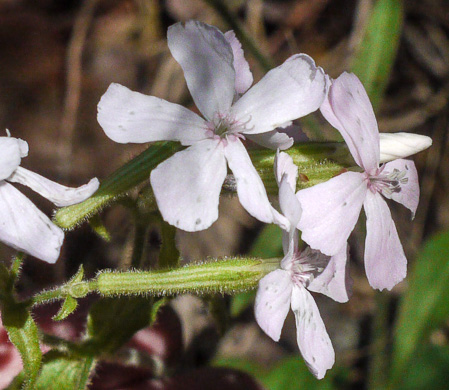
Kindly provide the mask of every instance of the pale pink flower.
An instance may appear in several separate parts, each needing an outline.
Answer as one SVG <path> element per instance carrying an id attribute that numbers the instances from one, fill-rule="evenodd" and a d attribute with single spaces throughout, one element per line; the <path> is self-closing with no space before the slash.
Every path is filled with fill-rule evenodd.
<path id="1" fill-rule="evenodd" d="M 315 250 L 308 248 L 303 251 L 298 250 L 298 233 L 296 226 L 301 218 L 302 210 L 299 202 L 295 195 L 297 168 L 293 163 L 291 157 L 284 153 L 278 153 L 275 162 L 275 171 L 279 186 L 279 201 L 282 212 L 287 221 L 281 221 L 287 228 L 283 236 L 284 257 L 280 264 L 280 268 L 270 273 L 260 280 L 255 303 L 255 318 L 262 330 L 275 341 L 279 340 L 282 327 L 290 307 L 295 315 L 297 331 L 297 341 L 299 349 L 306 363 L 313 374 L 319 379 L 323 378 L 327 369 L 333 366 L 335 358 L 333 347 L 315 302 L 308 290 L 323 293 L 340 302 L 344 302 L 348 300 L 350 285 L 346 270 L 346 248 L 331 258 Z"/>
<path id="2" fill-rule="evenodd" d="M 292 56 L 281 65 L 267 73 L 259 82 L 249 89 L 252 83 L 252 76 L 240 45 L 231 31 L 224 35 L 215 27 L 197 21 L 189 21 L 184 24 L 178 23 L 168 29 L 168 45 L 171 52 L 183 69 L 187 84 L 196 105 L 204 118 L 183 107 L 152 96 L 147 96 L 130 90 L 118 84 L 112 84 L 102 98 L 98 106 L 98 121 L 109 138 L 120 143 L 142 143 L 165 140 L 178 141 L 189 147 L 179 152 L 160 164 L 151 173 L 151 182 L 159 209 L 164 219 L 169 223 L 187 231 L 196 231 L 208 228 L 218 217 L 218 205 L 221 188 L 227 174 L 227 164 L 234 175 L 239 199 L 244 208 L 253 216 L 263 222 L 272 222 L 277 212 L 271 206 L 262 182 L 255 169 L 241 140 L 248 138 L 262 145 L 274 148 L 286 148 L 292 145 L 292 140 L 285 134 L 279 133 L 274 129 L 319 108 L 325 96 L 326 80 L 323 72 L 308 55 L 302 54 Z"/>
<path id="3" fill-rule="evenodd" d="M 19 166 L 22 158 L 28 155 L 28 145 L 25 141 L 8 136 L 9 137 L 0 137 L 0 241 L 18 250 L 50 263 L 54 263 L 58 259 L 64 236 L 63 231 L 51 222 L 49 218 L 44 214 L 24 195 L 8 182 L 18 183 L 27 186 L 49 200 L 57 206 L 65 206 L 80 202 L 92 195 L 97 189 L 99 185 L 98 179 L 94 178 L 87 184 L 78 188 L 70 188 L 61 185 Z"/>
<path id="4" fill-rule="evenodd" d="M 414 164 L 411 160 L 398 159 L 380 166 L 379 134 L 375 117 L 370 101 L 362 84 L 354 74 L 343 73 L 330 87 L 328 95 L 321 108 L 321 112 L 330 123 L 341 132 L 356 163 L 362 168 L 364 172 L 345 172 L 326 182 L 298 192 L 297 196 L 304 210 L 301 220 L 297 226 L 302 232 L 302 239 L 312 247 L 328 255 L 333 255 L 346 245 L 347 240 L 356 223 L 363 204 L 367 219 L 367 233 L 365 247 L 365 267 L 368 280 L 372 287 L 382 290 L 384 288 L 390 289 L 406 277 L 407 261 L 388 207 L 382 196 L 395 200 L 411 210 L 413 217 L 418 206 L 419 194 L 418 175 Z"/>

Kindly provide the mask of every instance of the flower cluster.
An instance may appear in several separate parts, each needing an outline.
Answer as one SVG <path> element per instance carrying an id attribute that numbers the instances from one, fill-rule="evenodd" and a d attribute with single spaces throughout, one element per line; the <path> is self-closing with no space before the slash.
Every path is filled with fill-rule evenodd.
<path id="1" fill-rule="evenodd" d="M 206 229 L 217 220 L 220 193 L 229 169 L 234 177 L 239 201 L 249 214 L 263 222 L 277 224 L 284 232 L 284 256 L 277 269 L 260 279 L 255 306 L 256 320 L 265 333 L 275 341 L 279 340 L 283 323 L 291 306 L 296 319 L 298 347 L 312 373 L 320 380 L 334 363 L 334 350 L 317 306 L 310 291 L 324 294 L 339 302 L 345 302 L 350 298 L 351 282 L 348 272 L 348 240 L 363 206 L 367 219 L 365 254 L 366 275 L 371 286 L 378 289 L 391 289 L 405 277 L 407 261 L 385 198 L 401 203 L 415 215 L 419 198 L 418 176 L 414 163 L 403 158 L 431 146 L 430 138 L 402 133 L 380 135 L 370 101 L 359 79 L 354 74 L 344 73 L 333 81 L 307 54 L 293 55 L 253 85 L 253 77 L 239 41 L 231 30 L 224 34 L 215 27 L 194 21 L 172 25 L 168 31 L 168 47 L 184 73 L 188 88 L 200 115 L 177 104 L 133 91 L 119 84 L 112 84 L 98 103 L 98 121 L 108 137 L 119 143 L 143 143 L 168 140 L 180 142 L 185 148 L 161 163 L 151 172 L 150 181 L 160 213 L 165 221 L 188 232 Z M 89 197 L 99 187 L 96 178 L 78 189 L 69 189 L 20 167 L 21 158 L 27 156 L 28 146 L 23 140 L 0 136 L 0 240 L 15 248 L 48 262 L 57 261 L 64 233 L 8 182 L 25 184 L 58 206 L 73 204 Z M 282 130 L 295 120 L 319 109 L 332 126 L 341 133 L 358 168 L 342 173 L 326 182 L 296 192 L 298 168 L 284 151 L 293 145 L 293 139 Z M 245 139 L 277 151 L 274 169 L 279 189 L 279 212 L 270 202 L 266 191 L 245 147 Z M 300 251 L 298 231 L 302 231 L 302 240 L 310 246 Z"/>
<path id="2" fill-rule="evenodd" d="M 307 364 L 316 377 L 321 378 L 334 363 L 334 352 L 317 307 L 308 289 L 328 295 L 337 301 L 344 302 L 349 298 L 350 280 L 347 271 L 347 240 L 354 227 L 363 204 L 367 218 L 365 261 L 368 279 L 373 288 L 390 289 L 404 278 L 406 273 L 406 259 L 387 205 L 382 196 L 404 204 L 414 214 L 418 205 L 419 191 L 416 169 L 412 161 L 400 158 L 381 165 L 380 137 L 372 107 L 363 86 L 355 75 L 346 73 L 333 80 L 305 54 L 294 55 L 278 67 L 270 71 L 257 83 L 251 87 L 253 79 L 241 47 L 233 32 L 223 33 L 211 26 L 194 21 L 169 27 L 168 45 L 172 54 L 182 68 L 193 99 L 203 118 L 181 106 L 153 97 L 133 92 L 118 84 L 112 84 L 98 105 L 98 121 L 107 135 L 116 142 L 147 142 L 161 140 L 179 141 L 188 147 L 162 163 L 151 173 L 151 183 L 161 215 L 167 222 L 187 231 L 196 231 L 208 228 L 218 218 L 218 204 L 221 187 L 227 174 L 226 163 L 234 175 L 240 204 L 253 216 L 263 222 L 278 224 L 284 231 L 284 256 L 279 269 L 267 275 L 260 281 L 255 308 L 257 322 L 272 339 L 279 340 L 281 329 L 290 305 L 296 317 L 298 346 Z M 293 141 L 279 129 L 318 108 L 333 127 L 340 131 L 355 161 L 363 170 L 346 172 L 326 182 L 295 193 L 297 169 L 286 153 L 277 154 L 275 172 L 279 186 L 280 213 L 273 208 L 242 141 L 247 138 L 263 146 L 275 149 L 288 149 Z M 384 140 L 383 161 L 397 155 L 403 157 L 430 146 L 431 139 L 412 136 L 414 147 L 400 151 L 397 146 L 392 148 L 388 138 Z M 302 231 L 302 239 L 311 246 L 302 252 L 298 248 L 297 228 Z M 393 136 L 392 143 L 407 144 L 407 134 L 405 143 Z"/>

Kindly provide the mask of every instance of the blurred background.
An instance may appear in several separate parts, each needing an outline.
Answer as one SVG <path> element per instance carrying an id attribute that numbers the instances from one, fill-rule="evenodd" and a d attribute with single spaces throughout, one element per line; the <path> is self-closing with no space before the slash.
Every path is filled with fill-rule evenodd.
<path id="1" fill-rule="evenodd" d="M 203 368 L 212 362 L 250 372 L 253 378 L 235 376 L 234 387 L 226 381 L 226 388 L 264 387 L 269 389 L 320 388 L 363 389 L 386 388 L 429 389 L 448 388 L 449 372 L 449 264 L 449 238 L 443 233 L 449 228 L 449 139 L 447 135 L 449 112 L 449 2 L 442 0 L 265 0 L 201 1 L 165 0 L 0 0 L 0 129 L 9 129 L 13 136 L 27 141 L 31 151 L 21 165 L 66 185 L 79 186 L 95 176 L 101 180 L 145 149 L 147 145 L 119 145 L 108 139 L 96 121 L 96 104 L 111 82 L 117 82 L 133 90 L 192 107 L 192 102 L 181 69 L 169 53 L 166 42 L 166 28 L 175 22 L 195 19 L 214 25 L 224 31 L 238 27 L 248 40 L 243 45 L 256 82 L 272 66 L 278 65 L 295 52 L 308 53 L 332 78 L 344 71 L 354 71 L 364 83 L 373 102 L 381 132 L 410 132 L 428 135 L 434 140 L 431 149 L 414 157 L 420 174 L 421 196 L 417 216 L 412 223 L 407 209 L 391 204 L 393 216 L 409 262 L 409 277 L 390 292 L 376 293 L 367 283 L 363 267 L 364 232 L 359 228 L 351 237 L 351 275 L 354 280 L 353 297 L 347 304 L 338 304 L 324 297 L 316 298 L 336 351 L 337 363 L 323 382 L 315 381 L 297 356 L 295 320 L 289 314 L 280 343 L 273 343 L 257 326 L 253 317 L 250 293 L 222 301 L 232 312 L 225 330 L 218 328 L 208 307 L 200 298 L 185 296 L 173 300 L 167 322 L 178 321 L 183 345 L 169 377 Z M 89 277 L 102 268 L 123 268 L 129 265 L 133 231 L 130 213 L 122 206 L 114 206 L 102 212 L 102 218 L 112 237 L 108 244 L 93 233 L 87 224 L 67 234 L 61 258 L 54 267 L 38 261 L 26 261 L 20 287 L 25 295 L 70 278 L 82 262 Z M 197 233 L 177 232 L 177 245 L 185 261 L 247 253 L 263 257 L 281 256 L 280 231 L 262 226 L 248 215 L 234 198 L 226 197 L 220 201 L 220 218 L 208 231 Z M 300 124 L 311 140 L 339 140 L 337 132 L 325 124 L 319 113 Z M 148 262 L 154 262 L 160 245 L 160 227 L 156 224 L 148 233 Z M 51 215 L 51 204 L 21 187 L 41 209 Z M 93 388 L 129 388 L 112 384 L 94 382 Z M 152 373 L 144 375 L 146 388 L 152 388 Z M 1 245 L 2 258 L 9 258 L 11 251 Z M 188 388 L 175 381 L 171 388 Z M 320 125 L 318 133 L 312 123 Z"/>

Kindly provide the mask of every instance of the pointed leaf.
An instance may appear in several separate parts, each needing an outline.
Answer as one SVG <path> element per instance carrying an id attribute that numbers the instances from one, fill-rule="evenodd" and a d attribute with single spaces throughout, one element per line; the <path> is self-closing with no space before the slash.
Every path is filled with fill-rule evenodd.
<path id="1" fill-rule="evenodd" d="M 13 343 L 20 353 L 23 363 L 26 381 L 25 389 L 34 389 L 34 385 L 40 368 L 42 357 L 42 353 L 39 346 L 38 329 L 30 313 L 25 305 L 9 303 L 2 306 L 1 312 L 3 325 L 7 331 L 10 341 Z"/>
<path id="2" fill-rule="evenodd" d="M 78 303 L 76 299 L 71 296 L 67 296 L 57 314 L 51 318 L 55 321 L 59 321 L 63 320 L 76 310 Z"/>

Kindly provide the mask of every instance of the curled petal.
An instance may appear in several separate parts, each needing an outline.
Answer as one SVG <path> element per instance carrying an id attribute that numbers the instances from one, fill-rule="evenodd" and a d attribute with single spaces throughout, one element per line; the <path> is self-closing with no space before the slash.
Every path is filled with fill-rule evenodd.
<path id="1" fill-rule="evenodd" d="M 272 223 L 278 220 L 282 221 L 280 226 L 285 226 L 285 218 L 280 215 L 270 204 L 265 188 L 261 179 L 253 165 L 245 148 L 239 139 L 228 140 L 227 146 L 223 149 L 230 168 L 234 175 L 236 182 L 239 201 L 249 214 L 261 221 L 267 223 Z"/>
<path id="2" fill-rule="evenodd" d="M 286 175 L 288 183 L 293 191 L 296 191 L 296 186 L 298 174 L 298 168 L 293 162 L 291 156 L 286 153 L 277 151 L 274 163 L 274 173 L 279 187 L 282 179 Z"/>
<path id="3" fill-rule="evenodd" d="M 162 99 L 132 91 L 120 84 L 112 83 L 99 102 L 97 119 L 107 136 L 114 141 L 120 143 L 142 143 L 168 140 L 179 141 L 185 146 L 206 138 L 206 128 L 205 121 L 198 115 L 180 105 L 168 102 Z"/>
<path id="4" fill-rule="evenodd" d="M 238 94 L 242 94 L 246 92 L 248 88 L 252 85 L 253 80 L 253 76 L 250 70 L 249 65 L 244 56 L 244 53 L 241 44 L 237 38 L 234 32 L 232 30 L 225 33 L 224 35 L 226 39 L 229 43 L 231 47 L 233 54 L 234 60 L 233 65 L 235 72 L 235 90 Z"/>
<path id="5" fill-rule="evenodd" d="M 323 115 L 333 127 L 339 130 L 347 144 L 349 149 L 357 164 L 363 168 L 368 172 L 378 167 L 379 161 L 379 134 L 376 119 L 370 101 L 362 84 L 355 74 L 345 72 L 334 81 L 329 89 L 328 95 L 320 109 Z"/>
<path id="6" fill-rule="evenodd" d="M 76 188 L 67 187 L 57 183 L 19 166 L 12 176 L 8 180 L 8 181 L 22 184 L 27 186 L 59 207 L 67 206 L 81 202 L 90 197 L 99 187 L 99 182 L 97 178 L 93 178 L 86 184 Z"/>
<path id="7" fill-rule="evenodd" d="M 226 165 L 222 143 L 211 139 L 207 139 L 196 143 L 185 150 L 176 153 L 171 157 L 157 166 L 152 172 L 150 177 L 151 183 L 159 209 L 165 221 L 181 229 L 188 231 L 200 231 L 208 228 L 218 217 L 219 194 L 226 175 Z"/>
<path id="8" fill-rule="evenodd" d="M 292 288 L 292 284 L 289 273 L 283 270 L 278 269 L 270 273 L 260 280 L 255 301 L 255 317 L 258 324 L 265 333 L 275 341 L 279 341 L 282 328 L 290 307 Z"/>
<path id="9" fill-rule="evenodd" d="M 414 162 L 410 160 L 398 159 L 386 164 L 382 173 L 387 175 L 390 174 L 396 170 L 400 172 L 404 172 L 405 176 L 402 183 L 400 183 L 400 192 L 394 192 L 390 194 L 383 192 L 381 193 L 386 197 L 392 199 L 408 208 L 412 213 L 412 218 L 414 218 L 419 201 L 420 190 L 418 180 L 418 174 Z"/>
<path id="10" fill-rule="evenodd" d="M 358 219 L 360 212 L 367 190 L 366 180 L 363 174 L 355 172 L 346 172 L 335 177 L 326 182 L 298 192 L 297 196 L 301 204 L 303 212 L 301 219 L 298 225 L 298 229 L 302 231 L 302 239 L 309 244 L 312 248 L 317 249 L 328 256 L 332 256 L 336 254 L 345 246 L 346 242 Z"/>
<path id="11" fill-rule="evenodd" d="M 327 266 L 322 273 L 317 276 L 309 285 L 307 288 L 311 291 L 323 294 L 338 302 L 347 302 L 352 293 L 352 288 L 353 282 L 349 274 L 349 263 L 347 262 L 348 252 L 347 245 L 342 248 L 342 250 L 330 258 Z"/>
<path id="12" fill-rule="evenodd" d="M 323 70 L 315 65 L 313 59 L 303 53 L 291 57 L 278 67 L 269 71 L 261 80 L 247 91 L 232 107 L 236 120 L 243 123 L 247 121 L 245 134 L 256 134 L 270 131 L 290 121 L 306 115 L 318 109 L 324 99 L 326 90 L 326 81 Z"/>
<path id="13" fill-rule="evenodd" d="M 321 379 L 325 376 L 326 371 L 332 367 L 335 361 L 335 355 L 333 347 L 320 314 L 317 306 L 311 294 L 302 286 L 294 285 L 292 293 L 291 306 L 295 316 L 297 331 L 297 342 L 301 353 L 309 369 L 316 378 Z"/>
<path id="14" fill-rule="evenodd" d="M 7 182 L 0 182 L 0 240 L 9 246 L 33 256 L 49 263 L 55 263 L 59 256 L 64 237 L 63 231 L 51 222 L 48 217 L 41 212 L 29 199 Z"/>
<path id="15" fill-rule="evenodd" d="M 198 21 L 189 21 L 185 23 L 177 23 L 169 27 L 167 35 L 168 39 L 168 46 L 173 56 L 182 67 L 187 84 L 193 99 L 198 108 L 207 119 L 211 120 L 216 112 L 227 113 L 233 101 L 235 90 L 235 72 L 233 66 L 234 58 L 231 46 L 222 33 L 217 28 Z"/>
<path id="16" fill-rule="evenodd" d="M 380 162 L 383 163 L 390 161 L 407 157 L 429 148 L 432 144 L 432 139 L 426 136 L 412 133 L 398 132 L 400 133 L 380 133 Z"/>
<path id="17" fill-rule="evenodd" d="M 407 260 L 400 242 L 397 231 L 387 204 L 379 193 L 374 194 L 370 191 L 368 191 L 364 205 L 367 221 L 367 233 L 365 245 L 365 268 L 368 280 L 372 287 L 381 290 L 385 288 L 391 290 L 394 286 L 405 278 L 407 271 Z"/>
<path id="18" fill-rule="evenodd" d="M 16 138 L 10 137 L 0 137 L 0 180 L 7 179 L 15 170 L 20 164 L 21 158 L 26 156 L 28 149 L 28 144 L 24 141 Z"/>
<path id="19" fill-rule="evenodd" d="M 255 134 L 245 135 L 245 137 L 254 142 L 264 147 L 269 148 L 274 150 L 279 149 L 284 150 L 289 148 L 293 145 L 294 141 L 292 137 L 282 132 L 278 132 L 276 129 L 271 131 L 259 134 Z"/>
<path id="20" fill-rule="evenodd" d="M 293 229 L 296 230 L 296 227 L 299 222 L 301 218 L 302 210 L 301 205 L 298 199 L 295 195 L 294 191 L 291 187 L 288 176 L 284 173 L 279 189 L 279 200 L 280 206 L 282 213 L 289 221 Z"/>

